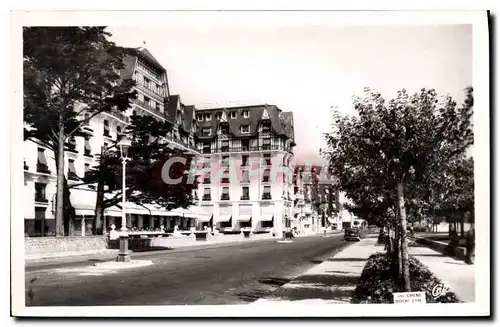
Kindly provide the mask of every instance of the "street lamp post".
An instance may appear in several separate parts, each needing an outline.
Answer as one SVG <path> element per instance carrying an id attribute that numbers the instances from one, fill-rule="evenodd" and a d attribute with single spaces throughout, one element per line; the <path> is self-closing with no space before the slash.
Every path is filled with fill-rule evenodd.
<path id="1" fill-rule="evenodd" d="M 119 240 L 119 252 L 117 258 L 117 262 L 130 262 L 130 254 L 128 250 L 128 238 L 129 240 L 128 231 L 126 225 L 126 207 L 125 209 L 126 201 L 126 164 L 129 159 L 127 155 L 127 151 L 131 144 L 126 135 L 123 135 L 118 145 L 119 146 L 122 163 L 122 216 L 120 233 Z"/>

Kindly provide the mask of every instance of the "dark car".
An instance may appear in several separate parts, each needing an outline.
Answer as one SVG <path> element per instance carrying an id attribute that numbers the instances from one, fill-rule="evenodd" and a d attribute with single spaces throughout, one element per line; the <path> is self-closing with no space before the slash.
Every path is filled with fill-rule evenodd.
<path id="1" fill-rule="evenodd" d="M 360 241 L 361 239 L 359 230 L 354 228 L 347 228 L 345 231 L 344 240 L 348 241 L 352 240 L 356 241 Z"/>

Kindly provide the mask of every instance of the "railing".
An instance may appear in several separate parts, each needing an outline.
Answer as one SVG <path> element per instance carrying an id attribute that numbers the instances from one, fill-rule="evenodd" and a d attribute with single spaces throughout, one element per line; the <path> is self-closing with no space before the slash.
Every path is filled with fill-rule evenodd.
<path id="1" fill-rule="evenodd" d="M 209 195 L 203 195 L 202 200 L 203 201 L 211 201 L 211 196 Z"/>
<path id="2" fill-rule="evenodd" d="M 230 200 L 229 194 L 222 194 L 221 196 L 221 200 Z"/>
<path id="3" fill-rule="evenodd" d="M 262 199 L 265 200 L 270 200 L 271 198 L 271 194 L 269 193 L 263 193 L 262 195 Z"/>
<path id="4" fill-rule="evenodd" d="M 221 148 L 223 147 L 216 147 L 213 152 L 202 152 L 205 153 L 217 153 L 238 152 L 244 152 L 265 151 L 277 150 L 286 151 L 291 151 L 291 149 L 286 147 L 282 145 L 263 145 L 261 146 L 252 146 L 248 147 L 238 146 L 232 146 Z"/>
<path id="5" fill-rule="evenodd" d="M 49 167 L 45 164 L 37 163 L 37 172 L 48 174 L 52 173 L 51 172 L 48 168 Z"/>
<path id="6" fill-rule="evenodd" d="M 135 104 L 140 106 L 141 107 L 158 115 L 164 118 L 166 118 L 166 116 L 165 112 L 162 113 L 161 111 L 153 107 L 147 103 L 143 101 L 136 99 L 135 102 Z"/>
<path id="7" fill-rule="evenodd" d="M 176 143 L 184 147 L 196 152 L 199 152 L 199 149 L 195 146 L 188 143 L 183 142 L 182 139 L 175 137 L 167 135 L 163 137 L 170 142 Z"/>
<path id="8" fill-rule="evenodd" d="M 116 110 L 110 110 L 112 111 L 104 112 L 104 113 L 114 117 L 125 122 L 127 124 L 131 123 L 130 122 L 130 118 L 121 112 L 120 112 Z"/>
<path id="9" fill-rule="evenodd" d="M 160 102 L 164 102 L 163 101 L 164 96 L 157 92 L 150 89 L 144 85 L 140 83 L 137 83 L 136 86 L 138 89 L 153 97 Z"/>
<path id="10" fill-rule="evenodd" d="M 211 179 L 209 178 L 204 178 L 203 181 L 204 184 L 210 184 L 211 183 Z"/>
<path id="11" fill-rule="evenodd" d="M 250 200 L 250 199 L 249 195 L 244 195 L 240 197 L 240 200 Z"/>
<path id="12" fill-rule="evenodd" d="M 39 196 L 35 196 L 35 202 L 37 202 L 48 203 L 48 199 L 44 198 L 46 197 Z"/>

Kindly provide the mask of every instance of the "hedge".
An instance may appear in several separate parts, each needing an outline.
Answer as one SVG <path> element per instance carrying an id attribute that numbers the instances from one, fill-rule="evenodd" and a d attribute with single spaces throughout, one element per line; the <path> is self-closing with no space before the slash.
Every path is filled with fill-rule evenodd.
<path id="1" fill-rule="evenodd" d="M 351 303 L 393 303 L 393 292 L 404 292 L 396 281 L 399 279 L 394 277 L 394 264 L 392 255 L 384 253 L 377 253 L 370 256 L 364 268 L 352 297 Z M 453 292 L 449 292 L 435 299 L 432 295 L 432 289 L 442 282 L 432 274 L 427 267 L 422 264 L 418 259 L 410 256 L 410 271 L 411 287 L 412 291 L 424 291 L 426 295 L 426 303 L 460 303 L 457 297 Z"/>

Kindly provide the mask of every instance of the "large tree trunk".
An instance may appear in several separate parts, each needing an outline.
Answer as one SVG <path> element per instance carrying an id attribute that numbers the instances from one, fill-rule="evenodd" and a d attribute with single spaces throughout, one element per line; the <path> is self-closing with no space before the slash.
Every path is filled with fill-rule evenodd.
<path id="1" fill-rule="evenodd" d="M 401 231 L 401 241 L 402 263 L 403 274 L 404 290 L 406 292 L 411 292 L 410 276 L 409 271 L 409 262 L 408 245 L 406 235 L 406 230 L 407 226 L 405 205 L 404 194 L 404 188 L 403 181 L 400 181 L 397 186 L 398 205 Z"/>
<path id="2" fill-rule="evenodd" d="M 399 226 L 397 226 L 396 229 L 396 238 L 395 243 L 396 253 L 395 258 L 397 258 L 397 274 L 398 278 L 401 278 L 403 273 L 402 260 L 402 251 L 401 232 Z"/>
<path id="3" fill-rule="evenodd" d="M 59 119 L 58 142 L 58 149 L 56 153 L 57 178 L 56 191 L 56 199 L 55 222 L 55 232 L 56 236 L 64 236 L 64 178 L 64 131 L 63 118 L 61 114 Z"/>
<path id="4" fill-rule="evenodd" d="M 104 161 L 105 160 L 104 155 L 104 149 L 105 148 L 101 147 L 101 151 L 99 167 L 99 176 L 97 186 L 96 204 L 95 211 L 95 218 L 93 222 L 93 235 L 103 235 L 103 230 L 104 208 L 104 182 L 103 169 L 105 164 Z"/>
<path id="5" fill-rule="evenodd" d="M 65 235 L 72 236 L 74 236 L 74 223 L 75 211 L 71 203 L 70 196 L 70 191 L 68 183 L 66 179 L 67 178 L 63 178 L 64 192 L 64 229 Z"/>

